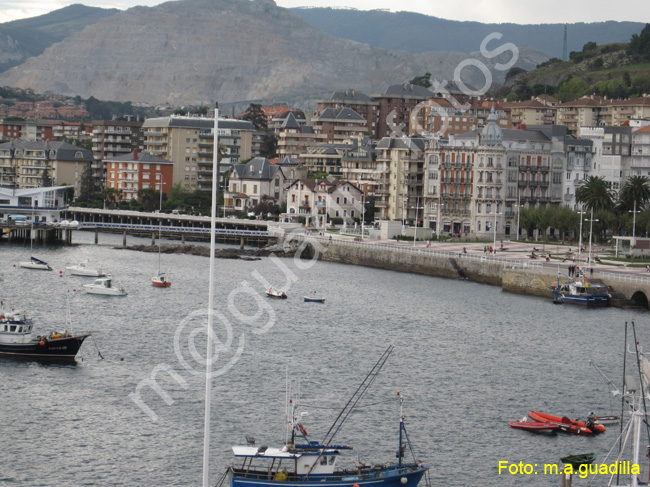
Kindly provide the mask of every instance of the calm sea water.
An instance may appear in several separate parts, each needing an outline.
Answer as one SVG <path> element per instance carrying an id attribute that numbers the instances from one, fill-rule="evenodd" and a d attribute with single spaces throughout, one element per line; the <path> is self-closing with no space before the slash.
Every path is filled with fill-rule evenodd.
<path id="1" fill-rule="evenodd" d="M 498 287 L 337 264 L 266 258 L 259 261 L 217 260 L 215 300 L 218 347 L 212 393 L 211 477 L 215 485 L 231 458 L 231 445 L 244 444 L 246 433 L 256 436 L 259 445 L 280 446 L 285 435 L 284 418 L 287 375 L 292 379 L 293 394 L 308 414 L 305 424 L 313 439 L 321 439 L 342 406 L 390 343 L 397 347 L 362 405 L 349 419 L 335 441 L 355 445 L 347 464 L 357 458 L 372 464 L 395 460 L 399 411 L 395 392 L 403 394 L 407 426 L 418 457 L 430 464 L 433 485 L 560 485 L 558 477 L 498 475 L 498 462 L 557 463 L 561 456 L 594 451 L 601 463 L 617 438 L 618 425 L 599 437 L 539 436 L 508 428 L 507 423 L 535 410 L 583 418 L 591 409 L 603 414 L 621 410 L 619 404 L 610 398 L 605 381 L 589 363 L 591 359 L 618 384 L 622 375 L 624 323 L 635 321 L 639 343 L 650 346 L 648 312 L 616 309 L 587 310 L 551 304 L 551 300 L 504 293 Z M 91 340 L 86 341 L 77 366 L 0 359 L 0 483 L 12 486 L 59 486 L 200 485 L 203 438 L 204 379 L 195 355 L 205 353 L 204 319 L 208 301 L 208 258 L 163 254 L 162 263 L 174 285 L 168 289 L 153 288 L 148 281 L 157 271 L 158 255 L 115 249 L 122 236 L 102 234 L 99 245 L 92 245 L 93 234 L 77 232 L 74 247 L 35 248 L 33 253 L 53 265 L 55 272 L 28 271 L 13 266 L 30 255 L 28 246 L 0 245 L 0 297 L 30 312 L 39 331 L 68 328 L 92 331 L 103 361 Z M 108 269 L 130 294 L 123 298 L 94 296 L 75 291 L 90 280 L 57 272 L 84 259 Z M 153 372 L 167 402 L 148 387 L 140 388 L 143 409 L 130 396 Z M 288 287 L 289 300 L 273 301 L 262 295 L 268 285 Z M 302 296 L 313 290 L 326 297 L 326 304 L 303 303 Z M 66 296 L 70 296 L 72 324 L 65 325 Z M 605 477 L 596 479 L 596 485 L 605 485 Z M 129 243 L 150 241 L 130 238 Z"/>

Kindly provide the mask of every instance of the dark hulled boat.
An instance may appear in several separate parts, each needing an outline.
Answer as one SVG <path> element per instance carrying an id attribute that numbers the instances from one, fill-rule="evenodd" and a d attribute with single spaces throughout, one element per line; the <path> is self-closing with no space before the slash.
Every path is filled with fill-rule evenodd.
<path id="1" fill-rule="evenodd" d="M 59 332 L 54 331 L 44 335 L 34 335 L 33 330 L 33 322 L 26 317 L 23 311 L 12 311 L 6 313 L 3 309 L 0 313 L 0 355 L 19 357 L 74 360 L 83 342 L 91 334 L 87 333 L 74 335 L 67 331 Z"/>

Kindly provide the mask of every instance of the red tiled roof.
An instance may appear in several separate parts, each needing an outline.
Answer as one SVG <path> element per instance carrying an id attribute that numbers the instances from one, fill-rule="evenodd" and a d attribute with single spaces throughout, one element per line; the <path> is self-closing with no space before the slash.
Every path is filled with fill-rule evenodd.
<path id="1" fill-rule="evenodd" d="M 634 131 L 634 133 L 650 133 L 650 125 L 648 125 L 638 130 Z"/>

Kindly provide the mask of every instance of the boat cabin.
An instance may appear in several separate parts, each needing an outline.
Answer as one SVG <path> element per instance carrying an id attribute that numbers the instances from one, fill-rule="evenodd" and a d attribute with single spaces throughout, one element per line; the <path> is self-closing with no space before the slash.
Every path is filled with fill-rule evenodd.
<path id="1" fill-rule="evenodd" d="M 257 475 L 262 472 L 281 472 L 282 468 L 290 467 L 291 473 L 299 476 L 323 476 L 334 475 L 337 459 L 340 455 L 340 449 L 348 449 L 352 447 L 341 445 L 331 445 L 327 447 L 316 442 L 311 442 L 305 445 L 286 446 L 281 449 L 275 448 L 248 446 L 233 446 L 234 457 L 243 458 L 243 464 L 240 469 L 236 469 L 237 475 Z M 257 464 L 263 459 L 265 465 L 252 465 Z"/>
<path id="2" fill-rule="evenodd" d="M 9 313 L 4 313 L 0 312 L 0 341 L 5 342 L 20 343 L 30 341 L 32 332 L 32 322 L 26 318 L 23 312 L 19 311 L 13 311 Z"/>

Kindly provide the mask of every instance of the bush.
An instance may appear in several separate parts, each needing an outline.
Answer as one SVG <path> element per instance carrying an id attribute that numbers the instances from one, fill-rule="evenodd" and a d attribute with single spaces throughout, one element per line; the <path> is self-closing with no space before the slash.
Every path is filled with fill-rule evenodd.
<path id="1" fill-rule="evenodd" d="M 342 225 L 343 223 L 343 218 L 339 217 L 335 217 L 331 218 L 330 222 L 335 225 Z"/>

